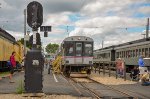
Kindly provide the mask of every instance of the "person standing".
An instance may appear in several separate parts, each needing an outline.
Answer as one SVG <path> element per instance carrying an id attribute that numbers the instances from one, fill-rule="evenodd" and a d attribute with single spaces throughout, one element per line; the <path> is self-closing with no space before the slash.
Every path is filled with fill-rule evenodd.
<path id="1" fill-rule="evenodd" d="M 52 65 L 52 60 L 50 59 L 49 63 L 48 74 L 50 74 L 50 72 Z"/>
<path id="2" fill-rule="evenodd" d="M 141 79 L 143 75 L 145 72 L 146 69 L 147 71 L 147 67 L 144 66 L 144 63 L 143 56 L 140 56 L 139 60 L 138 61 L 139 68 L 140 80 L 139 80 L 141 83 Z"/>
<path id="3" fill-rule="evenodd" d="M 117 76 L 122 77 L 124 73 L 123 74 L 124 63 L 122 59 L 120 58 L 118 58 L 116 62 L 117 70 Z"/>
<path id="4" fill-rule="evenodd" d="M 13 82 L 12 77 L 14 73 L 14 69 L 16 66 L 15 56 L 16 52 L 12 52 L 12 55 L 10 57 L 10 64 L 11 62 L 10 70 L 10 74 L 9 79 L 10 77 L 10 83 L 14 83 L 14 80 Z"/>
<path id="5" fill-rule="evenodd" d="M 45 59 L 45 66 L 46 70 L 48 66 L 48 61 L 49 60 Z"/>

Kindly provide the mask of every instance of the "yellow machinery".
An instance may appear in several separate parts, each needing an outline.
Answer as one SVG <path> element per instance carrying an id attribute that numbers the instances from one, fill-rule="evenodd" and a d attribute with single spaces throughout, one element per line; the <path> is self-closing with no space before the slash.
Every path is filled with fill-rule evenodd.
<path id="1" fill-rule="evenodd" d="M 61 56 L 57 56 L 57 57 L 52 63 L 52 68 L 54 73 L 60 73 L 61 72 L 61 68 L 62 58 Z"/>

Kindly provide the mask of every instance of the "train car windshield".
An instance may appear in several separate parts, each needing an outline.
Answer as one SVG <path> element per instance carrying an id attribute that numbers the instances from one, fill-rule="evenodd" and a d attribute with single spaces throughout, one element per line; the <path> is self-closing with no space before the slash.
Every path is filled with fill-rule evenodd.
<path id="1" fill-rule="evenodd" d="M 65 51 L 67 57 L 68 56 L 74 56 L 74 43 L 69 42 L 64 45 L 66 45 L 65 47 L 66 53 Z"/>
<path id="2" fill-rule="evenodd" d="M 92 44 L 90 43 L 85 43 L 85 56 L 92 56 L 93 53 L 92 50 L 93 52 L 92 48 Z"/>
<path id="3" fill-rule="evenodd" d="M 76 56 L 82 56 L 82 43 L 76 43 Z"/>

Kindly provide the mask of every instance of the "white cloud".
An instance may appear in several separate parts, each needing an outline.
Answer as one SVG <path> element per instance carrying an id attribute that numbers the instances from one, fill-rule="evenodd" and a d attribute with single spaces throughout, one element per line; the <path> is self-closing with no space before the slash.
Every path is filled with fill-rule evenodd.
<path id="1" fill-rule="evenodd" d="M 105 33 L 113 30 L 114 31 L 124 28 L 123 29 L 130 27 L 144 26 L 143 25 L 145 24 L 146 20 L 147 19 L 139 19 L 124 17 L 112 16 L 110 17 L 96 17 L 91 19 L 87 19 L 76 22 L 75 25 L 78 27 L 75 30 L 70 33 L 70 35 L 74 35 L 78 34 L 76 33 L 81 34 L 77 32 L 82 32 L 82 34 L 85 34 L 89 32 L 92 35 Z"/>
<path id="2" fill-rule="evenodd" d="M 1 0 L 0 4 L 1 2 L 1 5 L 0 5 L 2 9 L 5 8 L 5 10 L 12 10 L 16 8 L 14 8 L 10 5 L 4 0 Z"/>
<path id="3" fill-rule="evenodd" d="M 119 27 L 117 28 L 122 27 L 126 27 L 130 26 L 128 27 L 136 26 L 140 25 L 140 26 L 145 24 L 145 19 L 141 19 L 131 18 L 126 17 L 112 16 L 108 16 L 106 17 L 96 17 L 92 18 L 79 21 L 75 23 L 76 26 L 79 27 L 77 26 L 82 27 L 102 27 L 100 28 L 107 27 L 114 27 L 116 28 Z"/>
<path id="4" fill-rule="evenodd" d="M 147 3 L 150 1 L 148 0 L 93 0 L 93 2 L 91 3 L 86 4 L 81 11 L 82 14 L 86 16 L 107 16 L 108 14 L 112 15 L 110 14 L 114 14 L 122 16 L 130 16 L 134 14 L 138 9 L 139 7 L 138 8 L 132 5 L 137 5 L 143 3 Z"/>
<path id="5" fill-rule="evenodd" d="M 66 12 L 62 12 L 64 13 L 61 13 L 57 14 L 59 13 L 55 14 L 49 14 L 47 15 L 44 23 L 42 24 L 45 25 L 54 25 L 52 26 L 64 25 L 71 24 L 71 22 L 68 16 L 68 15 L 72 13 Z"/>
<path id="6" fill-rule="evenodd" d="M 138 11 L 141 13 L 145 14 L 150 16 L 150 6 L 142 6 L 144 7 L 140 7 Z"/>
<path id="7" fill-rule="evenodd" d="M 24 37 L 24 33 L 11 31 L 6 31 L 13 36 L 13 38 L 14 36 L 16 40 L 18 40 Z"/>
<path id="8" fill-rule="evenodd" d="M 92 19 L 87 19 L 76 22 L 75 25 L 78 27 L 75 30 L 70 32 L 70 36 L 79 35 L 92 37 L 94 39 L 95 43 L 95 47 L 96 49 L 100 47 L 100 44 L 103 39 L 105 41 L 105 45 L 104 47 L 116 44 L 123 43 L 129 41 L 130 41 L 141 38 L 141 33 L 143 32 L 141 29 L 140 33 L 134 33 L 128 32 L 128 28 L 133 27 L 137 27 L 142 26 L 146 23 L 146 19 L 140 19 L 124 17 L 113 16 L 109 17 L 111 16 L 107 17 L 96 17 Z M 127 31 L 126 29 L 127 27 Z"/>
<path id="9" fill-rule="evenodd" d="M 94 49 L 98 49 L 102 48 L 102 40 L 103 40 L 104 43 L 103 44 L 104 44 L 103 47 L 106 47 L 114 45 L 121 44 L 127 42 L 136 40 L 144 38 L 141 34 L 142 33 L 124 33 L 123 35 L 119 34 L 118 35 L 106 36 L 105 39 L 104 39 L 96 40 L 95 44 Z"/>

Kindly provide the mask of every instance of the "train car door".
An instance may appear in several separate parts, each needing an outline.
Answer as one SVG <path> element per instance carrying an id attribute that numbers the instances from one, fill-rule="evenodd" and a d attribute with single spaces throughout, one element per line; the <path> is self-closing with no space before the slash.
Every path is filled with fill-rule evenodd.
<path id="1" fill-rule="evenodd" d="M 83 54 L 82 51 L 83 53 L 82 49 L 83 51 L 82 47 L 83 49 L 82 45 L 83 47 L 82 43 L 76 43 L 76 49 L 75 54 L 76 52 L 75 59 L 75 64 L 82 64 L 83 63 L 83 59 L 82 56 Z"/>

